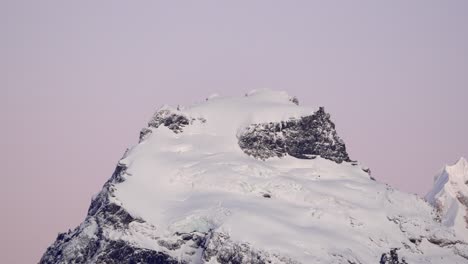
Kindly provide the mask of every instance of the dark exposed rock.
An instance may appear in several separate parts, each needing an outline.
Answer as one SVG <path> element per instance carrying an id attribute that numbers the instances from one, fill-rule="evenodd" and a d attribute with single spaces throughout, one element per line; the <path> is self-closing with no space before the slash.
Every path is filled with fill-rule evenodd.
<path id="1" fill-rule="evenodd" d="M 371 171 L 370 168 L 363 168 L 362 170 L 368 174 L 371 175 Z"/>
<path id="2" fill-rule="evenodd" d="M 155 113 L 151 119 L 148 124 L 148 128 L 143 128 L 140 133 L 140 142 L 147 138 L 147 136 L 152 132 L 149 128 L 159 128 L 162 124 L 177 134 L 183 132 L 183 128 L 188 125 L 192 124 L 194 121 L 198 121 L 202 123 L 206 123 L 206 119 L 201 117 L 199 118 L 193 118 L 186 115 L 181 112 L 177 111 L 172 111 L 169 109 L 161 109 Z"/>
<path id="3" fill-rule="evenodd" d="M 39 263 L 43 264 L 68 263 L 104 263 L 111 264 L 124 263 L 128 264 L 135 263 L 151 263 L 156 264 L 171 263 L 183 263 L 162 252 L 136 247 L 125 241 L 119 240 L 111 240 L 104 237 L 101 233 L 97 233 L 95 238 L 88 239 L 81 234 L 82 230 L 76 230 L 69 234 L 61 234 L 53 245 L 49 247 Z M 72 239 L 76 240 L 74 244 L 69 244 Z"/>
<path id="4" fill-rule="evenodd" d="M 407 264 L 405 258 L 399 258 L 397 250 L 398 251 L 399 249 L 397 248 L 392 248 L 388 253 L 384 253 L 382 254 L 380 259 L 379 264 Z"/>
<path id="5" fill-rule="evenodd" d="M 241 244 L 233 243 L 230 239 L 228 235 L 220 233 L 207 234 L 209 237 L 206 241 L 203 253 L 203 259 L 208 262 L 214 257 L 219 263 L 234 264 L 241 264 L 245 263 L 254 264 L 262 264 L 271 263 L 274 259 L 276 263 L 294 264 L 299 263 L 286 257 L 273 256 L 266 252 L 254 250 L 249 244 Z"/>
<path id="6" fill-rule="evenodd" d="M 161 125 L 163 125 L 167 127 L 173 131 L 173 132 L 178 133 L 182 132 L 182 128 L 187 125 L 191 123 L 190 122 L 189 118 L 184 115 L 170 111 L 169 109 L 163 109 L 157 112 L 156 112 L 152 119 L 149 121 L 148 126 L 151 127 L 157 128 Z"/>
<path id="7" fill-rule="evenodd" d="M 139 142 L 140 143 L 146 139 L 152 132 L 152 130 L 148 128 L 144 128 L 140 131 Z"/>
<path id="8" fill-rule="evenodd" d="M 330 116 L 322 107 L 312 115 L 303 117 L 299 119 L 293 119 L 276 123 L 266 123 L 250 125 L 239 137 L 239 145 L 245 153 L 259 159 L 265 160 L 272 157 L 281 157 L 288 155 L 302 159 L 312 159 L 318 156 L 340 163 L 344 161 L 350 161 L 344 142 L 338 136 L 336 132 L 334 123 L 330 120 Z"/>
<path id="9" fill-rule="evenodd" d="M 289 100 L 293 103 L 297 105 L 299 105 L 299 101 L 297 97 L 295 96 L 294 96 L 289 99 Z"/>
<path id="10" fill-rule="evenodd" d="M 120 241 L 110 241 L 107 248 L 97 259 L 97 263 L 101 263 L 118 264 L 122 263 L 129 264 L 145 263 L 150 264 L 177 264 L 184 263 L 175 259 L 164 253 L 152 250 L 132 247 L 128 242 Z"/>
<path id="11" fill-rule="evenodd" d="M 468 197 L 464 195 L 460 192 L 457 195 L 457 200 L 466 208 L 466 212 L 464 218 L 466 224 L 466 228 L 468 228 Z"/>
<path id="12" fill-rule="evenodd" d="M 422 241 L 422 239 L 420 238 L 409 238 L 410 242 L 414 244 L 419 245 Z"/>

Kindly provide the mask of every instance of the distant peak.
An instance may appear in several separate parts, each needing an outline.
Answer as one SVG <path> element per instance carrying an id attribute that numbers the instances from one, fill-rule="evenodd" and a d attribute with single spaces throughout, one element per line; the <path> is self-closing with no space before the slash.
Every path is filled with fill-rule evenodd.
<path id="1" fill-rule="evenodd" d="M 457 166 L 466 166 L 464 167 L 468 166 L 468 162 L 464 157 L 460 157 L 459 160 L 454 164 Z"/>
<path id="2" fill-rule="evenodd" d="M 457 162 L 452 165 L 448 165 L 445 167 L 445 171 L 451 176 L 456 176 L 461 177 L 468 176 L 468 161 L 463 157 L 461 157 Z"/>

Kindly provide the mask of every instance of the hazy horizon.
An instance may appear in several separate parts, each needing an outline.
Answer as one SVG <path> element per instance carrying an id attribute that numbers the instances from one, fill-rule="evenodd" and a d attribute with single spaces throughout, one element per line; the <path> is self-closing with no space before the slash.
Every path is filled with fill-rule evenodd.
<path id="1" fill-rule="evenodd" d="M 19 1 L 0 2 L 2 40 L 0 47 L 2 135 L 0 139 L 2 148 L 1 157 L 6 163 L 2 176 L 1 203 L 2 218 L 0 228 L 3 235 L 1 255 L 5 263 L 26 263 L 37 261 L 59 233 L 73 228 L 83 220 L 92 197 L 111 175 L 115 165 L 127 147 L 137 143 L 139 132 L 157 108 L 163 104 L 186 105 L 202 100 L 212 93 L 228 96 L 240 96 L 249 90 L 265 88 L 286 91 L 299 99 L 301 105 L 324 106 L 331 115 L 339 135 L 345 142 L 351 157 L 370 167 L 375 178 L 403 191 L 422 195 L 431 188 L 433 177 L 444 165 L 454 163 L 461 155 L 468 159 L 468 1 L 395 1 L 387 2 L 365 1 L 295 1 L 177 2 L 147 1 L 134 2 L 116 1 Z"/>

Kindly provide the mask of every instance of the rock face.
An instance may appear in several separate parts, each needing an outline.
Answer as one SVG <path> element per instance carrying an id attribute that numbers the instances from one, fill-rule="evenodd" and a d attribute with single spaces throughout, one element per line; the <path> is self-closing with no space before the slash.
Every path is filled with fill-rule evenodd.
<path id="1" fill-rule="evenodd" d="M 357 162 L 350 162 L 345 146 L 338 136 L 328 114 L 321 107 L 317 110 L 300 106 L 284 92 L 257 91 L 238 98 L 211 97 L 205 102 L 182 110 L 165 107 L 158 110 L 140 134 L 139 144 L 127 150 L 101 192 L 93 198 L 85 220 L 74 230 L 59 234 L 56 240 L 42 256 L 40 263 L 206 263 L 214 264 L 313 263 L 434 263 L 468 263 L 467 237 L 458 235 L 451 226 L 442 224 L 438 220 L 445 216 L 437 214 L 429 204 L 415 196 L 397 191 L 387 185 L 369 179 L 369 171 Z M 466 203 L 464 196 L 455 196 L 460 206 Z"/>
<path id="2" fill-rule="evenodd" d="M 344 142 L 338 136 L 336 132 L 334 123 L 330 119 L 330 115 L 326 112 L 322 106 L 319 110 L 312 115 L 286 121 L 276 123 L 256 124 L 250 125 L 239 137 L 239 145 L 245 153 L 254 157 L 264 160 L 273 157 L 281 157 L 288 155 L 302 159 L 312 159 L 318 156 L 340 163 L 344 161 L 350 161 Z"/>

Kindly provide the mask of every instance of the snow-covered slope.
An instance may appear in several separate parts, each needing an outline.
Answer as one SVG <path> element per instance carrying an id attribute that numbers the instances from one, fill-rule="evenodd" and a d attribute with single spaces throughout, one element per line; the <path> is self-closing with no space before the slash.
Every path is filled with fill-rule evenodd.
<path id="1" fill-rule="evenodd" d="M 125 152 L 110 180 L 93 200 L 85 221 L 73 231 L 61 234 L 41 259 L 41 263 L 380 263 L 382 255 L 394 249 L 392 256 L 401 260 L 404 255 L 408 263 L 468 263 L 467 236 L 456 233 L 452 228 L 439 223 L 431 205 L 416 196 L 400 192 L 387 185 L 372 180 L 367 170 L 358 163 L 350 160 L 343 142 L 338 136 L 329 115 L 321 108 L 316 109 L 297 106 L 297 101 L 283 92 L 267 91 L 254 91 L 242 97 L 211 97 L 204 102 L 186 108 L 165 106 L 158 110 L 145 129 L 141 131 L 139 144 Z"/>
<path id="2" fill-rule="evenodd" d="M 465 237 L 468 237 L 468 161 L 462 157 L 455 164 L 450 166 L 448 164 L 435 178 L 434 187 L 426 196 L 426 200 L 435 207 L 440 218 L 443 224 L 454 229 L 456 233 L 461 234 Z"/>

